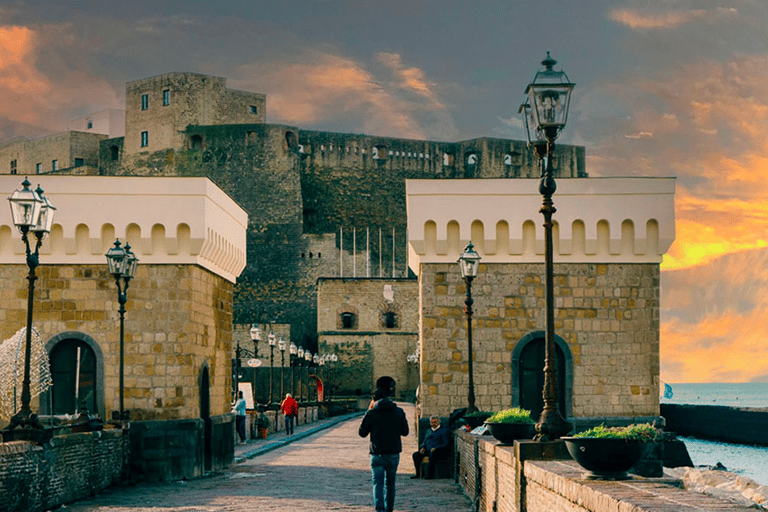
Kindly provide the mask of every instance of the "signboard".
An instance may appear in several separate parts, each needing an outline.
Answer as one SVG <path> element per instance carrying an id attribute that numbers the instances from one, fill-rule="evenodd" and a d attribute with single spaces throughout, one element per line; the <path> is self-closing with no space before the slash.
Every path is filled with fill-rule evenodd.
<path id="1" fill-rule="evenodd" d="M 238 390 L 242 392 L 245 400 L 246 400 L 246 409 L 254 409 L 254 401 L 252 388 L 252 384 L 249 382 L 238 382 Z"/>

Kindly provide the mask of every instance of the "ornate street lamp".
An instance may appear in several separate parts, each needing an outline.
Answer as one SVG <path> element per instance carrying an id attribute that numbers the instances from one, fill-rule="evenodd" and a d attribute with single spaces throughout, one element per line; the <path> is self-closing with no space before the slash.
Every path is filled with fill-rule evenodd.
<path id="1" fill-rule="evenodd" d="M 23 189 L 14 191 L 9 200 L 14 225 L 20 230 L 25 247 L 28 270 L 28 290 L 27 313 L 24 365 L 24 373 L 21 398 L 21 409 L 10 419 L 10 423 L 3 433 L 3 440 L 24 439 L 23 429 L 27 428 L 38 429 L 43 429 L 43 425 L 39 421 L 38 416 L 31 411 L 31 372 L 32 326 L 35 282 L 37 278 L 35 270 L 39 263 L 39 249 L 46 234 L 50 232 L 54 217 L 55 209 L 47 198 L 43 197 L 43 190 L 39 187 L 34 191 L 29 188 L 31 184 L 26 178 L 22 183 Z M 29 233 L 34 233 L 36 240 L 33 251 L 30 246 Z M 40 442 L 44 439 L 36 434 L 30 435 Z"/>
<path id="2" fill-rule="evenodd" d="M 273 402 L 273 390 L 274 388 L 273 383 L 274 361 L 274 349 L 276 345 L 276 337 L 272 329 L 268 335 L 268 343 L 270 347 L 270 377 L 269 404 L 271 405 Z"/>
<path id="3" fill-rule="evenodd" d="M 129 243 L 122 247 L 118 238 L 105 255 L 108 263 L 108 271 L 115 279 L 117 287 L 120 319 L 119 344 L 119 414 L 116 419 L 113 412 L 113 419 L 124 421 L 129 420 L 129 411 L 124 410 L 124 329 L 125 305 L 127 301 L 127 292 L 130 280 L 134 277 L 138 260 L 131 250 Z"/>
<path id="4" fill-rule="evenodd" d="M 289 349 L 289 371 L 291 378 L 291 388 L 290 386 L 292 397 L 293 395 L 295 399 L 295 378 L 294 363 L 297 356 L 298 348 L 295 343 L 291 342 Z"/>
<path id="5" fill-rule="evenodd" d="M 261 340 L 262 335 L 262 331 L 255 322 L 249 330 L 249 334 L 253 343 L 254 348 L 253 349 L 252 358 L 248 360 L 248 366 L 252 368 L 252 375 L 253 387 L 252 391 L 254 399 L 254 408 L 256 408 L 257 398 L 256 388 L 257 384 L 257 368 L 261 366 L 262 363 L 258 356 L 258 345 Z M 239 340 L 238 342 L 238 348 L 239 346 Z"/>
<path id="6" fill-rule="evenodd" d="M 309 350 L 305 350 L 304 355 L 305 364 L 306 368 L 306 391 L 307 395 L 306 398 L 306 402 L 309 403 L 311 398 L 311 394 L 309 384 L 309 368 L 313 358 L 312 354 Z"/>
<path id="7" fill-rule="evenodd" d="M 552 196 L 556 190 L 556 184 L 553 176 L 552 159 L 556 139 L 566 123 L 571 92 L 575 86 L 563 71 L 554 71 L 553 66 L 557 63 L 547 51 L 547 58 L 541 62 L 545 69 L 537 73 L 525 92 L 527 99 L 519 108 L 524 118 L 529 146 L 533 146 L 535 154 L 541 161 L 541 179 L 538 190 L 544 198 L 540 212 L 544 215 L 546 315 L 544 379 L 543 393 L 544 407 L 536 426 L 537 435 L 535 439 L 539 441 L 553 441 L 570 432 L 573 426 L 560 415 L 555 352 L 553 252 L 552 217 L 556 210 L 553 205 Z"/>
<path id="8" fill-rule="evenodd" d="M 299 370 L 298 381 L 298 385 L 300 393 L 299 394 L 299 401 L 303 402 L 304 389 L 302 385 L 303 377 L 303 373 L 302 369 L 304 358 L 305 350 L 300 346 L 297 351 L 297 361 Z"/>
<path id="9" fill-rule="evenodd" d="M 473 373 L 473 357 L 472 334 L 472 310 L 473 300 L 471 294 L 471 285 L 473 280 L 477 275 L 479 264 L 481 258 L 475 250 L 471 241 L 465 248 L 463 253 L 458 260 L 462 277 L 466 283 L 465 312 L 467 316 L 468 369 L 468 406 L 465 414 L 467 414 L 479 411 L 475 405 L 475 395 Z"/>
<path id="10" fill-rule="evenodd" d="M 284 396 L 284 373 L 285 353 L 287 346 L 286 341 L 282 335 L 278 343 L 278 347 L 281 352 L 281 360 L 280 383 L 280 400 L 282 400 Z"/>
<path id="11" fill-rule="evenodd" d="M 325 362 L 324 356 L 316 354 L 314 357 L 314 361 L 316 369 L 318 380 L 315 381 L 322 383 L 323 381 L 322 379 L 323 373 L 322 373 Z M 316 387 L 316 405 L 319 405 L 319 391 Z"/>

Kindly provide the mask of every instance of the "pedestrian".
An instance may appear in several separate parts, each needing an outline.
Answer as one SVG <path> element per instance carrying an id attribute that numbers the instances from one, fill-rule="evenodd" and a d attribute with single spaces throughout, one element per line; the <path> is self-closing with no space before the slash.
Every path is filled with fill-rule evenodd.
<path id="1" fill-rule="evenodd" d="M 235 415 L 235 423 L 237 435 L 239 436 L 239 444 L 245 444 L 246 440 L 246 432 L 245 428 L 246 416 L 246 402 L 242 391 L 239 391 L 237 399 L 233 405 L 232 411 Z"/>
<path id="2" fill-rule="evenodd" d="M 394 389 L 394 380 L 392 386 L 380 387 L 375 391 L 373 404 L 365 415 L 359 428 L 359 435 L 364 438 L 370 434 L 369 450 L 371 457 L 370 462 L 372 473 L 373 494 L 375 510 L 379 512 L 392 512 L 394 507 L 396 474 L 402 449 L 401 436 L 408 436 L 409 430 L 408 424 L 404 411 L 389 399 L 390 389 Z"/>
<path id="3" fill-rule="evenodd" d="M 434 479 L 436 461 L 449 455 L 450 447 L 450 433 L 447 426 L 441 424 L 441 419 L 437 416 L 430 416 L 430 423 L 431 430 L 427 433 L 418 450 L 412 454 L 415 470 L 415 475 L 411 476 L 412 479 L 421 477 L 421 466 L 424 458 L 428 456 L 428 465 L 426 479 Z"/>
<path id="4" fill-rule="evenodd" d="M 285 398 L 281 404 L 280 409 L 284 415 L 286 435 L 292 435 L 294 431 L 294 417 L 298 416 L 298 405 L 296 401 L 289 392 L 287 393 Z"/>

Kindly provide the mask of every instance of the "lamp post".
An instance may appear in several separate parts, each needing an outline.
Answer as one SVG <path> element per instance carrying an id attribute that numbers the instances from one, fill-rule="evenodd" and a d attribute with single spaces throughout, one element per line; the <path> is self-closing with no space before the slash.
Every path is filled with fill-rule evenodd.
<path id="1" fill-rule="evenodd" d="M 306 402 L 309 403 L 311 398 L 311 394 L 309 384 L 309 370 L 310 364 L 312 360 L 312 354 L 309 350 L 305 350 L 304 355 L 305 364 L 306 368 L 306 391 L 307 395 L 306 398 Z"/>
<path id="2" fill-rule="evenodd" d="M 268 343 L 270 347 L 270 377 L 269 404 L 271 405 L 273 402 L 273 383 L 274 361 L 274 349 L 276 345 L 276 337 L 272 329 L 268 335 Z"/>
<path id="3" fill-rule="evenodd" d="M 539 441 L 553 441 L 570 432 L 573 426 L 560 415 L 555 350 L 553 253 L 552 216 L 556 211 L 551 197 L 557 189 L 553 175 L 552 158 L 556 139 L 561 131 L 566 125 L 570 96 L 575 84 L 570 82 L 565 72 L 552 70 L 556 62 L 547 51 L 547 57 L 540 63 L 546 68 L 542 71 L 538 71 L 533 80 L 526 88 L 527 99 L 521 106 L 519 111 L 523 114 L 529 144 L 541 162 L 541 180 L 538 189 L 544 199 L 540 211 L 544 217 L 545 249 L 545 267 L 546 319 L 544 381 L 543 392 L 544 408 L 536 426 L 537 435 L 535 439 Z"/>
<path id="4" fill-rule="evenodd" d="M 471 285 L 473 280 L 477 275 L 479 264 L 481 258 L 474 248 L 471 242 L 465 248 L 463 253 L 458 260 L 462 277 L 466 283 L 465 312 L 467 316 L 468 369 L 468 405 L 466 413 L 467 414 L 479 411 L 475 405 L 475 395 L 473 373 L 473 356 L 472 333 L 472 310 L 473 300 L 471 294 Z"/>
<path id="5" fill-rule="evenodd" d="M 304 359 L 304 355 L 305 351 L 301 346 L 297 350 L 297 360 L 299 372 L 298 378 L 299 396 L 299 401 L 303 403 L 303 398 L 304 390 L 302 385 L 303 375 L 302 367 Z"/>
<path id="6" fill-rule="evenodd" d="M 278 345 L 278 347 L 281 352 L 281 360 L 280 383 L 280 400 L 282 400 L 284 396 L 284 373 L 285 353 L 287 346 L 286 341 L 283 336 L 281 336 Z"/>
<path id="7" fill-rule="evenodd" d="M 43 425 L 39 421 L 38 416 L 31 411 L 31 365 L 33 309 L 35 282 L 37 278 L 35 270 L 39 263 L 39 249 L 46 234 L 50 232 L 54 217 L 55 209 L 46 197 L 42 197 L 43 191 L 40 187 L 33 191 L 29 188 L 31 184 L 26 178 L 22 183 L 23 189 L 14 191 L 9 200 L 14 225 L 20 230 L 25 247 L 28 270 L 28 292 L 24 368 L 21 399 L 21 409 L 11 418 L 8 426 L 4 432 L 4 440 L 8 441 L 15 438 L 14 430 L 27 428 L 42 429 Z M 35 235 L 34 251 L 30 248 L 29 232 Z"/>
<path id="8" fill-rule="evenodd" d="M 292 397 L 293 395 L 295 399 L 295 380 L 294 363 L 296 359 L 298 348 L 295 343 L 291 342 L 289 349 L 289 371 L 291 378 L 291 388 L 290 386 Z"/>
<path id="9" fill-rule="evenodd" d="M 124 319 L 126 310 L 125 305 L 127 301 L 127 292 L 130 281 L 134 276 L 138 261 L 136 257 L 130 249 L 130 245 L 126 243 L 125 247 L 121 247 L 121 243 L 118 238 L 105 255 L 108 263 L 108 271 L 115 279 L 117 287 L 118 297 L 120 322 L 119 341 L 119 417 L 115 418 L 124 421 L 129 420 L 129 411 L 125 411 L 124 406 Z"/>
<path id="10" fill-rule="evenodd" d="M 329 375 L 329 380 L 330 382 L 331 378 L 335 376 L 333 372 L 334 368 L 335 370 L 335 365 L 338 360 L 338 355 L 334 353 L 330 355 L 330 362 L 331 364 L 329 368 L 330 376 Z M 335 388 L 329 385 L 328 390 L 329 388 L 329 394 L 332 399 L 335 392 Z"/>
<path id="11" fill-rule="evenodd" d="M 256 388 L 257 381 L 256 378 L 256 369 L 261 366 L 261 362 L 258 358 L 258 345 L 261 340 L 262 335 L 262 331 L 255 322 L 249 330 L 249 334 L 254 346 L 252 359 L 247 362 L 252 369 L 252 375 L 253 387 L 252 391 L 254 399 L 254 408 L 256 408 L 257 399 Z"/>
<path id="12" fill-rule="evenodd" d="M 322 364 L 322 357 L 318 354 L 313 355 L 313 363 L 316 370 L 316 383 L 317 383 L 320 376 L 320 367 Z M 320 404 L 319 403 L 319 391 L 316 384 L 316 390 L 315 399 L 316 405 Z"/>

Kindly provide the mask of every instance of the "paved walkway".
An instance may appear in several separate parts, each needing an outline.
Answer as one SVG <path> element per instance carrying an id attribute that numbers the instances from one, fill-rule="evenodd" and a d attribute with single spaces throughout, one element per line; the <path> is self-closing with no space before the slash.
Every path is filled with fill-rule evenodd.
<path id="1" fill-rule="evenodd" d="M 252 440 L 236 447 L 236 459 L 240 461 L 222 473 L 202 479 L 164 484 L 145 484 L 124 488 L 115 488 L 93 498 L 68 505 L 62 509 L 71 512 L 236 512 L 277 511 L 373 511 L 367 438 L 360 438 L 357 433 L 361 415 L 324 420 L 296 428 L 294 435 L 272 434 L 265 440 Z M 404 448 L 398 473 L 395 511 L 400 512 L 469 512 L 472 508 L 469 500 L 451 479 L 427 480 L 410 480 L 413 469 L 410 455 L 416 448 L 413 405 L 400 404 L 406 411 L 412 433 L 404 440 Z"/>

